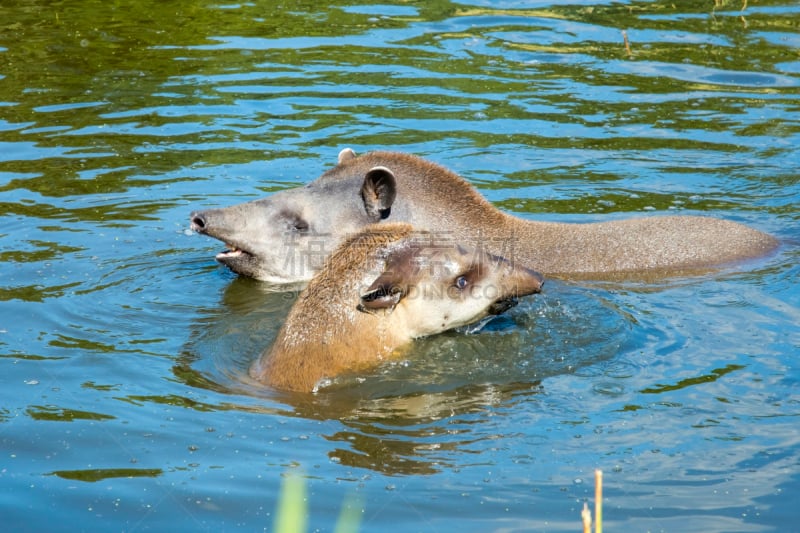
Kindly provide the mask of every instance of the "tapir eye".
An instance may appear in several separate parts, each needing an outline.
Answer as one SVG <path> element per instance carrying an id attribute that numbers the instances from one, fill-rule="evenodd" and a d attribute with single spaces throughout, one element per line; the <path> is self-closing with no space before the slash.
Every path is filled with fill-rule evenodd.
<path id="1" fill-rule="evenodd" d="M 300 218 L 295 218 L 292 223 L 292 229 L 299 232 L 306 232 L 309 230 L 309 226 L 308 222 Z"/>
<path id="2" fill-rule="evenodd" d="M 455 281 L 455 287 L 461 290 L 465 289 L 468 286 L 469 282 L 466 276 L 459 276 Z"/>
<path id="3" fill-rule="evenodd" d="M 304 233 L 310 231 L 310 226 L 307 220 L 306 220 L 296 212 L 285 209 L 279 213 L 277 221 L 285 227 L 289 231 Z"/>

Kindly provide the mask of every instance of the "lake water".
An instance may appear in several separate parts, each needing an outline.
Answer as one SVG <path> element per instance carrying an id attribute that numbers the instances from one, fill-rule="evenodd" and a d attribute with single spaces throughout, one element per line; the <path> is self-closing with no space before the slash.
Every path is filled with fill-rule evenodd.
<path id="1" fill-rule="evenodd" d="M 292 471 L 305 477 L 310 530 L 332 531 L 342 505 L 356 509 L 362 531 L 580 531 L 580 508 L 593 500 L 593 471 L 605 471 L 605 521 L 607 531 L 733 532 L 798 531 L 797 495 L 800 491 L 800 173 L 800 5 L 794 0 L 687 2 L 388 1 L 380 4 L 293 2 L 31 0 L 0 6 L 0 510 L 4 531 L 272 530 L 282 480 Z M 477 333 L 451 332 L 416 342 L 409 358 L 317 395 L 290 395 L 249 387 L 241 379 L 249 364 L 273 340 L 293 297 L 224 270 L 212 259 L 222 243 L 189 232 L 190 211 L 242 202 L 309 181 L 333 165 L 341 147 L 395 149 L 424 156 L 462 174 L 498 207 L 522 217 L 578 222 L 678 212 L 731 218 L 781 238 L 779 253 L 731 270 L 649 284 L 556 281 Z"/>

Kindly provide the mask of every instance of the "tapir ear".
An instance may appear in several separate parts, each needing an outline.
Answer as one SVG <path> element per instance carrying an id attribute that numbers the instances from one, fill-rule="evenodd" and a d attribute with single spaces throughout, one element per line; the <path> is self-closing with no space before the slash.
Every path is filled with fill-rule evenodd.
<path id="1" fill-rule="evenodd" d="M 369 287 L 365 293 L 361 295 L 358 309 L 363 312 L 373 313 L 379 311 L 383 311 L 389 313 L 393 311 L 395 307 L 402 299 L 405 295 L 406 291 L 402 286 L 395 284 L 391 277 L 384 273 Z"/>
<path id="2" fill-rule="evenodd" d="M 367 172 L 362 186 L 361 193 L 362 198 L 367 215 L 371 218 L 373 222 L 388 218 L 390 214 L 391 207 L 396 197 L 396 180 L 394 174 L 388 169 L 381 166 L 373 168 Z"/>
<path id="3" fill-rule="evenodd" d="M 346 161 L 352 160 L 352 159 L 356 158 L 356 153 L 350 148 L 345 148 L 341 150 L 338 156 L 338 163 L 340 164 Z"/>
<path id="4" fill-rule="evenodd" d="M 417 248 L 413 247 L 403 247 L 390 253 L 386 260 L 384 271 L 378 277 L 361 296 L 358 309 L 365 312 L 373 312 L 380 310 L 391 312 L 394 308 L 409 292 L 419 274 L 419 270 L 415 258 Z"/>

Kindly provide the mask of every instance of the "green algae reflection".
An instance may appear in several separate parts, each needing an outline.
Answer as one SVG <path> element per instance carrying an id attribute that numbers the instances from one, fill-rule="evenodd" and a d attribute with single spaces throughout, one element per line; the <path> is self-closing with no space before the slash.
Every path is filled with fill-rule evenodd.
<path id="1" fill-rule="evenodd" d="M 157 477 L 163 474 L 163 470 L 159 469 L 129 468 L 109 468 L 107 469 L 60 470 L 52 472 L 48 475 L 54 475 L 64 479 L 74 480 L 86 482 L 95 482 L 111 478 Z"/>

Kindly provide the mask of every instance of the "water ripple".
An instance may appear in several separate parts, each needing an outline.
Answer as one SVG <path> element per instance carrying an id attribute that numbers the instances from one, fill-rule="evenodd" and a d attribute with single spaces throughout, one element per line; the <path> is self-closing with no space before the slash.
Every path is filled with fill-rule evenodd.
<path id="1" fill-rule="evenodd" d="M 797 1 L 605 2 L 484 1 L 343 5 L 136 1 L 118 9 L 101 9 L 97 2 L 31 0 L 3 6 L 0 142 L 0 428 L 6 453 L 0 483 L 11 499 L 3 518 L 7 528 L 47 530 L 54 523 L 80 523 L 88 530 L 166 528 L 182 523 L 217 529 L 264 528 L 271 522 L 280 473 L 301 466 L 309 476 L 312 529 L 329 529 L 347 485 L 364 497 L 365 529 L 573 530 L 595 466 L 604 468 L 614 504 L 607 518 L 629 530 L 736 531 L 790 530 L 795 522 L 785 515 L 798 491 L 797 370 L 798 123 Z M 677 212 L 732 218 L 774 232 L 784 244 L 776 255 L 736 271 L 653 285 L 547 283 L 545 291 L 472 334 L 461 331 L 416 341 L 407 357 L 362 376 L 349 376 L 314 395 L 289 395 L 255 386 L 244 377 L 249 364 L 273 340 L 292 300 L 232 274 L 213 262 L 220 243 L 190 233 L 187 215 L 193 210 L 243 202 L 308 181 L 332 166 L 343 147 L 404 149 L 449 166 L 471 180 L 496 206 L 524 217 L 575 222 Z"/>

